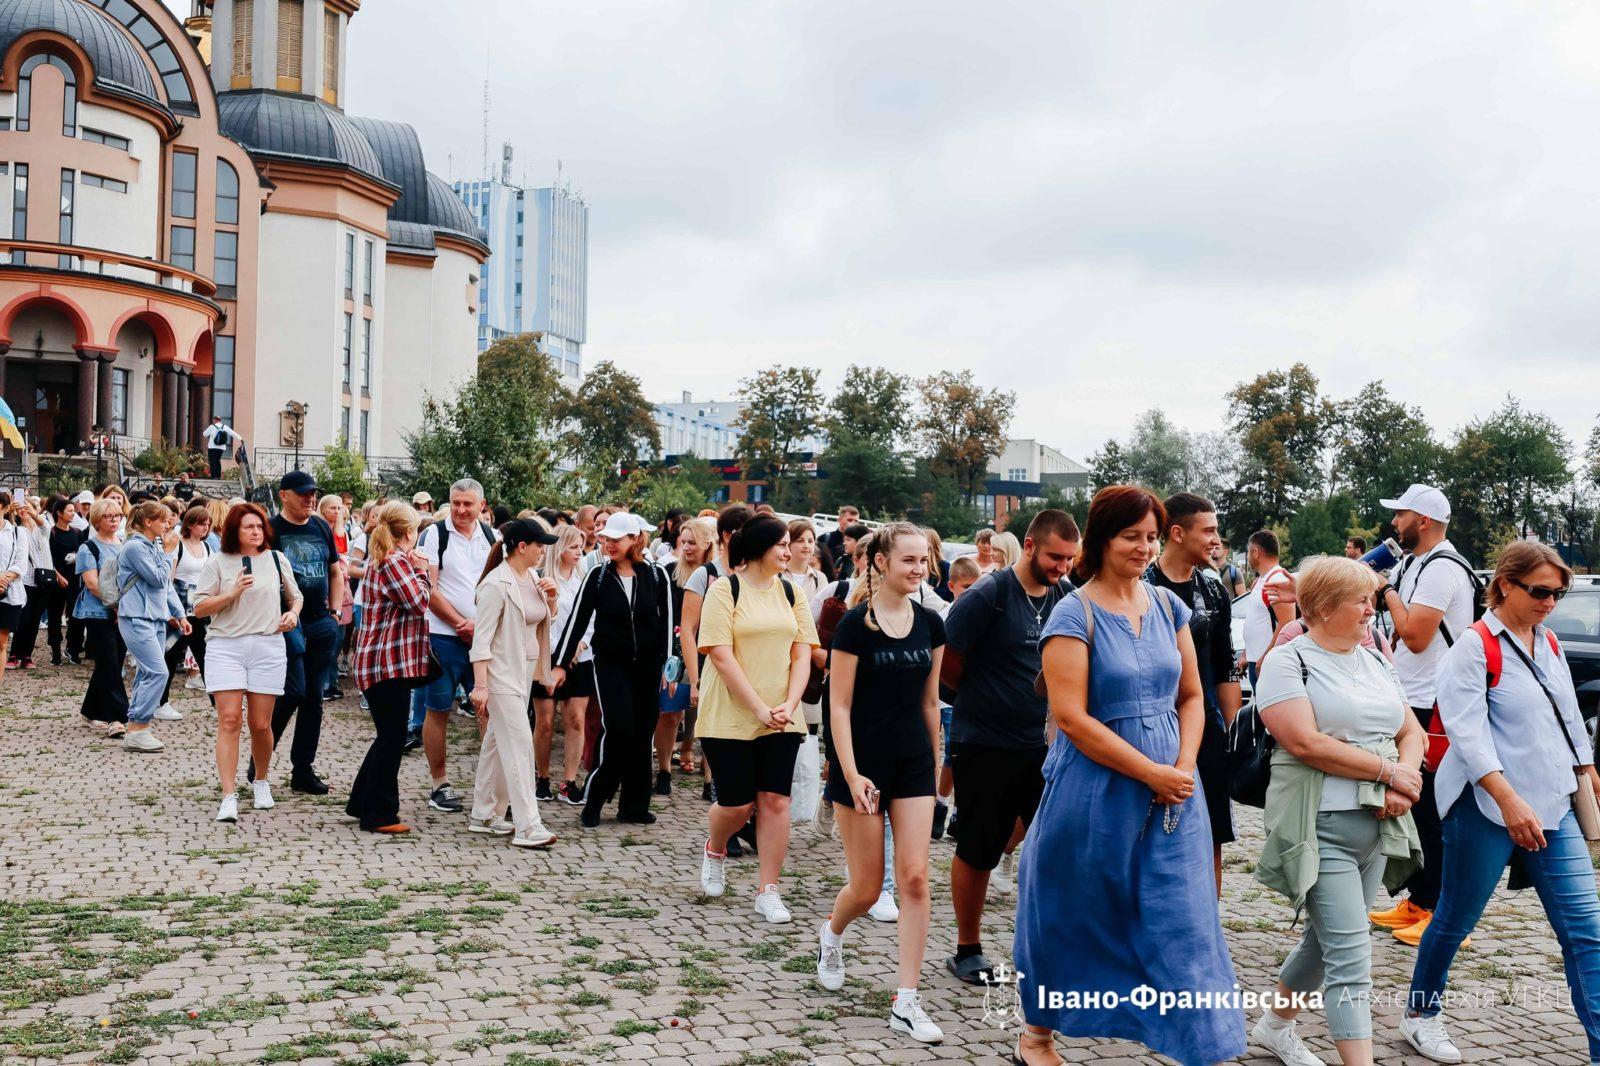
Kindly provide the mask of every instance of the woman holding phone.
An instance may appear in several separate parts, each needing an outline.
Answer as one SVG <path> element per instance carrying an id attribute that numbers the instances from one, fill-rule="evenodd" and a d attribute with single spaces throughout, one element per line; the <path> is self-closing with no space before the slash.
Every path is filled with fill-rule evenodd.
<path id="1" fill-rule="evenodd" d="M 938 676 L 946 637 L 940 616 L 914 599 L 929 574 L 929 543 L 922 529 L 899 521 L 875 530 L 865 580 L 867 598 L 843 616 L 834 632 L 830 652 L 830 711 L 823 736 L 829 761 L 827 788 L 844 845 L 849 876 L 819 934 L 817 978 L 826 989 L 839 990 L 845 981 L 842 947 L 845 930 L 879 901 L 885 875 L 885 812 L 899 844 L 894 850 L 895 880 L 900 893 L 898 989 L 891 1008 L 890 1028 L 927 1044 L 941 1041 L 943 1034 L 923 1010 L 917 989 L 929 924 L 928 856 L 935 796 L 935 755 L 939 725 Z"/>
<path id="2" fill-rule="evenodd" d="M 302 598 L 287 559 L 268 548 L 268 516 L 260 505 L 246 502 L 230 510 L 221 532 L 221 550 L 204 561 L 193 590 L 193 613 L 206 632 L 204 675 L 209 695 L 215 700 L 218 716 L 216 756 L 222 800 L 215 820 L 233 822 L 238 816 L 236 782 L 241 728 L 247 714 L 256 780 L 252 780 L 253 808 L 261 811 L 275 806 L 267 776 L 274 747 L 271 721 L 276 699 L 284 692 L 287 661 L 284 633 L 296 626 Z M 185 532 L 199 532 L 197 523 Z"/>

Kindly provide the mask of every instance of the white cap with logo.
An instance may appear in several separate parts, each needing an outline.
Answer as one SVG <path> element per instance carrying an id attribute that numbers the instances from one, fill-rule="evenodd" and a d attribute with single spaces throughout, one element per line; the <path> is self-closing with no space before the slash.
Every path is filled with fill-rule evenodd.
<path id="1" fill-rule="evenodd" d="M 646 522 L 638 516 L 627 512 L 618 512 L 610 515 L 606 520 L 604 527 L 596 531 L 596 535 L 614 539 L 654 531 L 658 528 Z"/>
<path id="2" fill-rule="evenodd" d="M 1379 501 L 1384 508 L 1394 511 L 1411 511 L 1442 524 L 1448 524 L 1451 517 L 1451 508 L 1447 499 L 1439 489 L 1423 484 L 1412 484 L 1399 499 L 1383 499 Z"/>

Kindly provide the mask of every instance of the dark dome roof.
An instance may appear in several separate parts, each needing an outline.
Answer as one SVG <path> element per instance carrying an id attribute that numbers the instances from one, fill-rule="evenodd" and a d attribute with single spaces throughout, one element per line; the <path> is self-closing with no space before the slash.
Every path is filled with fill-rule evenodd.
<path id="1" fill-rule="evenodd" d="M 384 168 L 368 139 L 342 112 L 318 99 L 264 90 L 251 90 L 218 94 L 220 130 L 255 154 L 317 164 L 343 166 L 382 181 L 386 180 Z"/>
<path id="2" fill-rule="evenodd" d="M 55 31 L 73 39 L 86 51 L 93 66 L 95 84 L 100 87 L 162 105 L 154 82 L 141 51 L 106 14 L 77 0 L 0 0 L 0 53 L 6 52 L 21 35 L 40 29 Z"/>
<path id="3" fill-rule="evenodd" d="M 429 211 L 429 222 L 435 229 L 452 233 L 483 245 L 487 249 L 486 236 L 467 206 L 447 183 L 430 171 L 427 176 Z"/>
<path id="4" fill-rule="evenodd" d="M 380 162 L 383 176 L 402 190 L 400 198 L 389 208 L 388 217 L 391 221 L 428 223 L 427 208 L 426 173 L 423 153 L 418 136 L 412 126 L 400 122 L 351 116 L 350 122 L 367 140 Z"/>

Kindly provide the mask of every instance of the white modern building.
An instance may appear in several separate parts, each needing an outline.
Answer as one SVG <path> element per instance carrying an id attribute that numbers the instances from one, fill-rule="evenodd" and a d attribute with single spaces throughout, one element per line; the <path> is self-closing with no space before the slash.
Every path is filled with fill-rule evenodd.
<path id="1" fill-rule="evenodd" d="M 733 424 L 745 407 L 742 402 L 733 400 L 711 401 L 695 400 L 690 392 L 684 391 L 679 402 L 660 403 L 655 405 L 655 420 L 661 432 L 663 455 L 676 455 L 691 452 L 699 458 L 732 458 L 742 431 Z M 825 439 L 819 435 L 798 441 L 793 450 L 798 453 L 820 454 L 826 447 Z"/>
<path id="2" fill-rule="evenodd" d="M 477 345 L 480 352 L 501 338 L 532 332 L 542 334 L 541 345 L 569 385 L 581 380 L 587 319 L 588 205 L 566 185 L 524 189 L 511 183 L 512 149 L 508 143 L 503 149 L 500 176 L 454 183 L 454 189 L 479 227 L 485 232 L 492 254 L 479 279 Z"/>
<path id="3" fill-rule="evenodd" d="M 1056 449 L 1033 439 L 1009 439 L 1000 455 L 991 462 L 989 473 L 991 478 L 1009 482 L 1035 483 L 1047 487 L 1057 487 L 1069 492 L 1078 489 L 1087 489 L 1089 485 L 1089 470 Z"/>

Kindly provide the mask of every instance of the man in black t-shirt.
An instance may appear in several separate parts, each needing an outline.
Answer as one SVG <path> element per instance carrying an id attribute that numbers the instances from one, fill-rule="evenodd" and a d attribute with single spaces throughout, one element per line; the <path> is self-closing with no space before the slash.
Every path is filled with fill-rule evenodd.
<path id="1" fill-rule="evenodd" d="M 298 716 L 291 752 L 291 789 L 312 794 L 326 794 L 329 788 L 314 771 L 323 715 L 323 682 L 337 649 L 339 630 L 337 618 L 346 597 L 345 579 L 331 528 L 316 512 L 318 487 L 310 474 L 296 469 L 280 481 L 281 513 L 270 520 L 271 544 L 287 558 L 303 597 L 300 625 L 305 651 L 297 655 L 291 639 L 284 692 L 273 708 L 274 747 L 292 719 Z"/>
<path id="2" fill-rule="evenodd" d="M 981 949 L 981 914 L 992 871 L 1000 862 L 1018 827 L 1030 824 L 1042 796 L 1048 704 L 1033 688 L 1042 663 L 1037 643 L 1046 618 L 1070 588 L 1065 579 L 1079 548 L 1080 534 L 1073 517 L 1061 510 L 1045 509 L 1029 525 L 1021 559 L 1013 566 L 984 576 L 953 604 L 945 617 L 947 652 L 962 656 L 962 672 L 952 715 L 951 761 L 960 816 L 952 871 L 952 902 L 958 927 L 956 953 L 946 965 L 960 981 L 981 985 L 993 968 Z"/>
<path id="3" fill-rule="evenodd" d="M 1196 766 L 1208 808 L 1214 848 L 1214 866 L 1219 898 L 1221 889 L 1221 847 L 1235 838 L 1231 814 L 1226 731 L 1239 710 L 1241 700 L 1236 661 L 1231 641 L 1231 599 L 1216 573 L 1207 565 L 1214 550 L 1221 545 L 1215 504 L 1196 494 L 1183 492 L 1166 499 L 1167 525 L 1162 553 L 1149 568 L 1145 578 L 1156 586 L 1170 589 L 1193 611 L 1190 624 L 1206 709 L 1206 722 Z"/>

